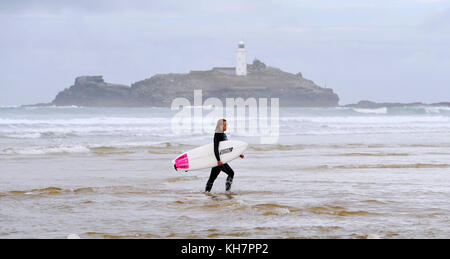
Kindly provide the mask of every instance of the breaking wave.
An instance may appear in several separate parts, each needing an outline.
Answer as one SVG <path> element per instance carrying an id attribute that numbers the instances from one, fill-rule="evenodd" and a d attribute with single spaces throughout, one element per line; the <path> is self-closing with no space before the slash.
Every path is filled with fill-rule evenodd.
<path id="1" fill-rule="evenodd" d="M 175 154 L 180 152 L 180 150 L 189 149 L 193 147 L 192 145 L 164 142 L 149 142 L 135 143 L 129 142 L 131 143 L 119 143 L 108 145 L 91 145 L 87 144 L 83 145 L 67 145 L 63 144 L 59 145 L 24 147 L 5 148 L 0 150 L 0 155 L 24 155 L 63 154 L 90 153 L 99 155 L 118 154 L 130 154 L 138 152 L 146 152 L 152 154 L 169 154 L 173 153 Z"/>
<path id="2" fill-rule="evenodd" d="M 354 108 L 353 110 L 358 113 L 369 114 L 387 114 L 388 110 L 387 107 L 384 107 L 375 109 L 370 109 Z"/>
<path id="3" fill-rule="evenodd" d="M 408 169 L 412 168 L 416 169 L 435 168 L 450 168 L 450 164 L 446 164 L 442 163 L 438 164 L 422 163 L 414 163 L 410 164 L 365 164 L 343 165 L 336 165 L 332 166 L 328 165 L 324 165 L 308 168 L 300 168 L 303 170 L 327 170 L 332 169 L 330 170 L 341 169 Z"/>

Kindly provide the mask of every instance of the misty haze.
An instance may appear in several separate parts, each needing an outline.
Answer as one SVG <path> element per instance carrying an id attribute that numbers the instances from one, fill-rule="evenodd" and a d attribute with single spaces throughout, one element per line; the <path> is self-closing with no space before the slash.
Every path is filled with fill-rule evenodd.
<path id="1" fill-rule="evenodd" d="M 187 239 L 201 243 L 206 239 L 224 239 L 228 242 L 255 239 L 267 245 L 273 256 L 277 252 L 268 239 L 450 238 L 450 190 L 450 2 L 442 0 L 316 1 L 268 0 L 187 1 L 25 0 L 21 1 L 1 0 L 0 5 L 0 234 L 0 239 L 19 238 L 107 238 Z M 195 246 L 180 247 L 181 240 L 166 252 L 176 254 L 198 252 Z M 219 255 L 221 251 L 209 249 L 199 253 Z"/>

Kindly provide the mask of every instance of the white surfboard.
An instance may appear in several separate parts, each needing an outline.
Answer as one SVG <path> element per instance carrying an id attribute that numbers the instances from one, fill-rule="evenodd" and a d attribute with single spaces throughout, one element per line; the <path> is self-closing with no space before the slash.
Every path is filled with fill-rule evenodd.
<path id="1" fill-rule="evenodd" d="M 207 168 L 211 168 L 217 166 L 217 160 L 214 154 L 214 145 L 215 144 L 211 143 L 188 151 L 180 155 L 172 161 L 175 170 L 180 171 L 190 171 L 203 169 Z M 225 164 L 235 159 L 241 155 L 246 149 L 248 145 L 246 142 L 233 140 L 228 140 L 219 142 L 219 152 L 221 161 Z"/>

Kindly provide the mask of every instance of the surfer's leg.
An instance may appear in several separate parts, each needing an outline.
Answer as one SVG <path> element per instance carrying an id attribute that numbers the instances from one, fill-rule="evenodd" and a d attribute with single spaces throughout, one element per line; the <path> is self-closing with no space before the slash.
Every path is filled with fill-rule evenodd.
<path id="1" fill-rule="evenodd" d="M 211 173 L 208 181 L 207 182 L 205 189 L 205 192 L 210 192 L 212 188 L 213 184 L 215 180 L 219 174 L 221 170 L 221 169 L 218 165 L 217 167 L 213 167 L 211 170 Z"/>
<path id="2" fill-rule="evenodd" d="M 234 172 L 232 168 L 227 164 L 224 164 L 222 167 L 222 171 L 224 171 L 228 176 L 226 180 L 226 190 L 227 192 L 230 191 L 234 176 Z"/>

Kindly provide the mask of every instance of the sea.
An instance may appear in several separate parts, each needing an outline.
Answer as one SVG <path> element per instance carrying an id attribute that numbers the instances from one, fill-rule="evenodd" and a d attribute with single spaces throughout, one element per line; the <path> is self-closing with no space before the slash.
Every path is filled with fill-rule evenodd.
<path id="1" fill-rule="evenodd" d="M 344 107 L 322 108 L 279 108 L 279 136 L 276 143 L 261 144 L 259 133 L 229 131 L 228 139 L 249 142 L 244 159 L 237 158 L 229 163 L 235 173 L 231 194 L 225 194 L 225 174 L 221 172 L 210 194 L 203 193 L 210 169 L 188 172 L 174 171 L 172 160 L 178 155 L 190 149 L 213 142 L 214 126 L 201 132 L 173 132 L 172 119 L 177 112 L 167 108 L 114 108 L 62 107 L 14 107 L 0 107 L 0 238 L 66 238 L 71 235 L 82 238 L 335 238 L 450 238 L 450 108 L 421 106 L 413 107 L 385 107 L 377 109 L 361 109 Z"/>

